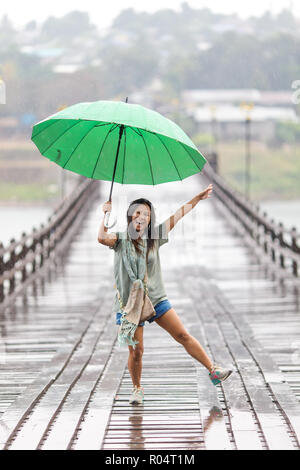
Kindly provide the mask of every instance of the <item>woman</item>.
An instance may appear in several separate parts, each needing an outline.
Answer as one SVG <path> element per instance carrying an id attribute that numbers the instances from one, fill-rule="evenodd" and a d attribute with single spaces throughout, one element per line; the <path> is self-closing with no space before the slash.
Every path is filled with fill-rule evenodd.
<path id="1" fill-rule="evenodd" d="M 132 201 L 127 211 L 127 228 L 126 232 L 107 233 L 107 229 L 104 225 L 104 217 L 101 223 L 98 236 L 98 242 L 115 250 L 114 273 L 118 292 L 115 299 L 114 308 L 116 315 L 116 324 L 121 324 L 123 317 L 120 311 L 127 302 L 132 284 L 131 274 L 122 256 L 122 245 L 127 239 L 136 257 L 136 263 L 140 262 L 144 256 L 147 267 L 148 279 L 147 283 L 148 293 L 156 314 L 147 321 L 151 323 L 154 321 L 163 328 L 177 341 L 182 344 L 189 354 L 207 368 L 211 380 L 215 385 L 228 378 L 232 371 L 218 366 L 213 363 L 197 340 L 187 332 L 179 317 L 167 298 L 162 279 L 159 252 L 159 248 L 168 241 L 168 234 L 182 217 L 193 209 L 199 201 L 209 198 L 213 188 L 211 183 L 206 189 L 180 208 L 170 218 L 155 228 L 155 213 L 151 202 L 143 198 Z M 144 399 L 144 393 L 141 383 L 143 344 L 143 332 L 144 322 L 140 322 L 136 328 L 134 334 L 134 341 L 128 346 L 129 350 L 128 367 L 133 385 L 132 395 L 129 400 L 129 404 L 142 404 Z M 107 201 L 102 207 L 104 214 L 112 208 L 111 202 Z"/>

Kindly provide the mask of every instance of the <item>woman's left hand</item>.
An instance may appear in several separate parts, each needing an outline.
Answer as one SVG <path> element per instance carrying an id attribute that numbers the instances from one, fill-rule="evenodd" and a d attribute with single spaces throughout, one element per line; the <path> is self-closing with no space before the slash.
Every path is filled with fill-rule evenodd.
<path id="1" fill-rule="evenodd" d="M 203 191 L 199 194 L 200 200 L 203 200 L 211 197 L 211 194 L 213 189 L 213 185 L 212 184 L 208 184 L 210 185 Z"/>

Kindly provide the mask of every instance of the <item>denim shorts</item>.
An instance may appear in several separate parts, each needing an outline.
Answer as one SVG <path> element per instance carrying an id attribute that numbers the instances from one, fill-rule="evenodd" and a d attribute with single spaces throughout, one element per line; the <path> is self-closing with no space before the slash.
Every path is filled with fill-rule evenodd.
<path id="1" fill-rule="evenodd" d="M 165 299 L 166 300 L 163 300 L 157 304 L 156 304 L 154 308 L 156 312 L 156 314 L 148 320 L 146 320 L 150 323 L 154 321 L 158 318 L 160 317 L 170 309 L 172 308 L 171 304 L 170 304 L 169 300 Z M 119 311 L 117 314 L 116 312 L 116 324 L 119 325 L 121 324 L 120 321 L 122 315 Z M 138 326 L 144 326 L 145 322 L 141 322 Z"/>

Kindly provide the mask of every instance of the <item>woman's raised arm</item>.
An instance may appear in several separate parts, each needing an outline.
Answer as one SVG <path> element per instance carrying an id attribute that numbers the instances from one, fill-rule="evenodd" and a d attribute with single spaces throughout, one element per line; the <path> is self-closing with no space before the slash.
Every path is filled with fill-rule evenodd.
<path id="1" fill-rule="evenodd" d="M 197 205 L 200 200 L 203 200 L 211 197 L 211 193 L 213 189 L 213 185 L 209 183 L 209 186 L 203 191 L 197 195 L 188 202 L 186 203 L 177 210 L 174 215 L 170 216 L 164 223 L 166 227 L 166 232 L 168 233 L 173 229 L 176 224 L 182 217 L 188 213 Z"/>

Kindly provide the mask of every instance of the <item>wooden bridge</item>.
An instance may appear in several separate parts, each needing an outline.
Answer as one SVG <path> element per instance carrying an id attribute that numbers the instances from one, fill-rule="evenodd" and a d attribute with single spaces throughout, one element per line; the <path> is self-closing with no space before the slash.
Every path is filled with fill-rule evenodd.
<path id="1" fill-rule="evenodd" d="M 84 449 L 121 450 L 162 449 L 183 450 L 300 449 L 300 385 L 299 248 L 297 230 L 290 231 L 270 220 L 255 207 L 229 188 L 209 166 L 205 176 L 191 177 L 195 195 L 209 181 L 213 181 L 215 197 L 198 205 L 169 235 L 170 240 L 160 251 L 164 280 L 168 298 L 188 329 L 204 346 L 216 362 L 233 366 L 234 374 L 223 384 L 213 388 L 204 368 L 186 353 L 183 347 L 156 324 L 145 325 L 145 347 L 142 382 L 145 390 L 144 406 L 128 406 L 131 382 L 127 367 L 127 350 L 117 346 L 115 325 L 111 311 L 114 294 L 111 251 L 97 242 L 100 197 L 97 183 L 83 180 L 73 194 L 58 208 L 45 226 L 0 249 L 0 414 L 0 449 Z M 174 190 L 185 202 L 184 187 L 174 183 Z M 162 201 L 169 196 L 163 185 L 159 187 Z"/>

